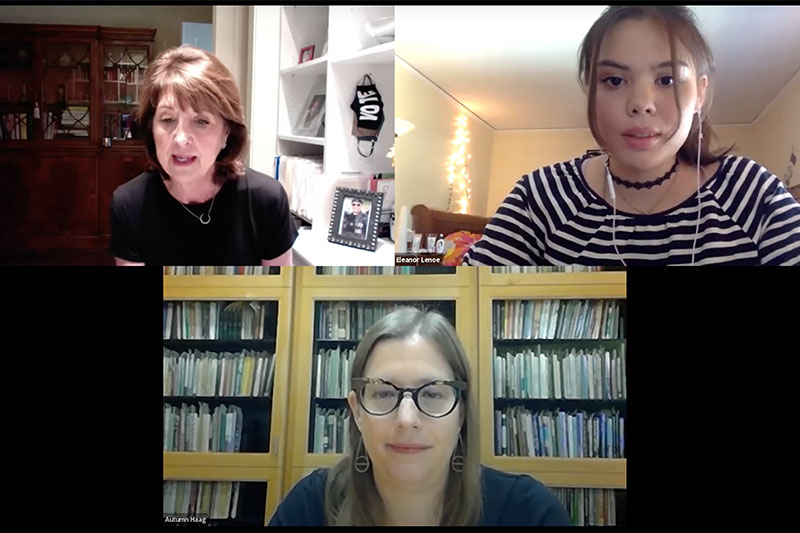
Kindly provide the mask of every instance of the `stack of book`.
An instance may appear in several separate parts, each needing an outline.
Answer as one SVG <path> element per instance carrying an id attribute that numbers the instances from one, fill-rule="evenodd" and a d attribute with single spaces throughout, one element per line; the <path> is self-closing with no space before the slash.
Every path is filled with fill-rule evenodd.
<path id="1" fill-rule="evenodd" d="M 544 349 L 540 346 L 530 349 L 521 349 L 515 353 L 507 352 L 503 354 L 494 349 L 493 370 L 494 398 L 571 399 L 610 400 L 625 399 L 627 394 L 624 344 L 621 344 L 619 353 L 616 348 L 610 350 L 599 347 L 590 349 L 560 348 L 551 347 Z"/>
<path id="2" fill-rule="evenodd" d="M 324 275 L 413 275 L 421 272 L 419 268 L 414 266 L 405 266 L 393 267 L 389 266 L 379 267 L 362 266 L 358 267 L 346 266 L 335 266 L 333 267 L 317 267 L 317 275 Z M 439 267 L 440 273 L 454 273 L 455 271 L 453 267 Z M 423 272 L 429 274 L 435 272 L 435 267 L 425 267 Z"/>
<path id="3" fill-rule="evenodd" d="M 502 456 L 621 458 L 625 457 L 624 436 L 624 416 L 616 409 L 605 410 L 589 413 L 582 411 L 569 412 L 558 410 L 533 411 L 523 406 L 517 405 L 494 411 L 494 423 L 495 455 Z"/>
<path id="4" fill-rule="evenodd" d="M 311 451 L 314 453 L 343 453 L 346 451 L 349 434 L 349 426 L 350 412 L 349 408 L 326 408 L 316 407 L 314 413 L 313 447 Z"/>
<path id="5" fill-rule="evenodd" d="M 313 222 L 314 200 L 318 197 L 320 184 L 324 180 L 322 157 L 304 156 L 306 157 L 278 156 L 275 159 L 275 176 L 285 189 L 289 202 L 291 211 Z M 328 220 L 323 222 L 327 224 Z"/>
<path id="6" fill-rule="evenodd" d="M 401 306 L 408 306 L 438 310 L 453 323 L 452 313 L 448 312 L 445 307 L 453 302 L 417 302 L 413 301 L 395 302 L 327 301 L 317 302 L 317 311 L 319 319 L 317 323 L 317 334 L 319 340 L 360 340 L 368 329 L 384 316 Z"/>
<path id="7" fill-rule="evenodd" d="M 62 113 L 57 134 L 62 135 L 71 135 L 75 137 L 88 137 L 90 121 L 88 106 L 68 105 Z"/>
<path id="8" fill-rule="evenodd" d="M 237 519 L 240 482 L 183 481 L 164 481 L 163 492 L 163 513 L 165 518 L 172 517 L 201 517 L 211 519 Z"/>
<path id="9" fill-rule="evenodd" d="M 239 452 L 241 443 L 243 416 L 242 409 L 235 405 L 227 406 L 222 404 L 211 412 L 207 403 L 199 402 L 199 406 L 183 404 L 179 407 L 164 403 L 164 438 L 163 447 L 164 451 L 217 452 Z"/>
<path id="10" fill-rule="evenodd" d="M 0 116 L 0 139 L 5 140 L 26 140 L 33 139 L 33 133 L 32 128 L 33 122 L 29 113 L 7 113 Z"/>
<path id="11" fill-rule="evenodd" d="M 181 302 L 163 302 L 163 338 L 183 340 L 197 339 L 206 340 L 242 340 L 263 339 L 265 324 L 274 325 L 276 321 L 274 302 L 214 302 L 185 301 Z"/>
<path id="12" fill-rule="evenodd" d="M 563 504 L 569 515 L 574 526 L 617 526 L 616 514 L 615 489 L 610 489 L 558 488 L 550 488 Z"/>
<path id="13" fill-rule="evenodd" d="M 515 300 L 493 301 L 493 309 L 492 334 L 495 339 L 615 339 L 623 337 L 624 328 L 619 300 L 576 300 L 546 299 L 544 300 Z"/>
<path id="14" fill-rule="evenodd" d="M 315 358 L 315 398 L 344 398 L 350 390 L 350 371 L 352 362 L 355 356 L 355 350 L 338 346 L 332 349 L 320 349 Z"/>
<path id="15" fill-rule="evenodd" d="M 280 267 L 260 266 L 166 266 L 162 268 L 165 275 L 276 275 L 280 273 Z"/>
<path id="16" fill-rule="evenodd" d="M 532 273 L 555 272 L 596 272 L 604 270 L 604 267 L 592 266 L 585 266 L 576 265 L 572 266 L 565 266 L 561 267 L 549 266 L 493 266 L 491 272 L 494 273 Z"/>
<path id="17" fill-rule="evenodd" d="M 271 395 L 275 365 L 274 355 L 264 351 L 243 350 L 235 353 L 227 352 L 220 353 L 196 350 L 180 353 L 164 348 L 163 357 L 163 396 L 238 397 L 247 396 L 262 397 Z"/>

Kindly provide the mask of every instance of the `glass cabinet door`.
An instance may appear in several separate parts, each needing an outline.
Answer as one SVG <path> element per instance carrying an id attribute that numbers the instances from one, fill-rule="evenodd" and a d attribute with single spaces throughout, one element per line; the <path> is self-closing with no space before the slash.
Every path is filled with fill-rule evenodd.
<path id="1" fill-rule="evenodd" d="M 30 140 L 34 139 L 33 122 L 33 112 L 36 95 L 33 73 L 33 44 L 29 42 L 0 42 L 0 140 Z"/>
<path id="2" fill-rule="evenodd" d="M 103 95 L 103 137 L 116 140 L 140 139 L 133 117 L 134 113 L 139 104 L 139 98 L 144 81 L 145 72 L 149 62 L 149 47 L 145 45 L 113 45 L 109 44 L 103 46 L 103 71 L 102 75 Z"/>
<path id="3" fill-rule="evenodd" d="M 91 48 L 89 43 L 70 43 L 44 42 L 42 48 L 43 70 L 43 88 L 41 118 L 43 140 L 80 139 L 88 140 L 90 136 L 91 62 Z"/>

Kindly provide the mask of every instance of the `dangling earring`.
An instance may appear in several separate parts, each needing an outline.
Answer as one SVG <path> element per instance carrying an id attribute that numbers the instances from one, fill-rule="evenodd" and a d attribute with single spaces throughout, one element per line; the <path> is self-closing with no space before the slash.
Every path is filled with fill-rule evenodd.
<path id="1" fill-rule="evenodd" d="M 462 438 L 459 432 L 458 446 L 454 452 L 451 458 L 451 469 L 455 472 L 459 473 L 463 472 L 463 469 L 465 460 L 462 454 L 464 449 Z"/>
<path id="2" fill-rule="evenodd" d="M 356 457 L 354 463 L 354 469 L 358 472 L 364 474 L 370 467 L 370 461 L 368 456 L 365 451 L 362 456 L 361 451 L 362 453 L 363 448 L 363 437 L 359 437 L 359 441 L 356 452 Z"/>

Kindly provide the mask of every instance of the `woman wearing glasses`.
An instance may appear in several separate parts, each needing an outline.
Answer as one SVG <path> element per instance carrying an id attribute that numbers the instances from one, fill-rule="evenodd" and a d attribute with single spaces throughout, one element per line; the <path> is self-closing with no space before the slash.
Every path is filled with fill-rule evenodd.
<path id="1" fill-rule="evenodd" d="M 351 390 L 347 398 L 351 411 L 349 453 L 333 468 L 316 470 L 298 482 L 277 509 L 269 525 L 439 526 L 484 525 L 570 525 L 568 515 L 552 492 L 529 476 L 508 474 L 480 465 L 479 460 L 476 406 L 470 391 L 470 373 L 465 353 L 450 323 L 438 313 L 403 307 L 379 320 L 366 334 L 359 344 L 352 367 Z"/>

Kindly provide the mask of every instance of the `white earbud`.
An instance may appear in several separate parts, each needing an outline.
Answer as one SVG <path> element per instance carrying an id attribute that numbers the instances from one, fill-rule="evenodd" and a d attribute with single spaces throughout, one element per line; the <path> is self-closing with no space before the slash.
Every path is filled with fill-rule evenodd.
<path id="1" fill-rule="evenodd" d="M 607 160 L 605 164 L 606 179 L 608 184 L 609 194 L 612 200 L 613 209 L 612 220 L 612 242 L 616 252 L 624 267 L 628 267 L 627 266 L 619 251 L 616 243 L 615 234 L 616 210 L 616 196 L 609 168 L 609 160 Z"/>
<path id="2" fill-rule="evenodd" d="M 694 265 L 695 259 L 695 251 L 699 233 L 702 206 L 701 202 L 700 187 L 700 160 L 703 134 L 702 131 L 702 119 L 701 110 L 697 109 L 698 121 L 698 139 L 696 176 L 697 174 L 697 188 L 698 212 L 695 236 L 693 241 L 692 254 L 692 260 L 691 264 Z"/>

